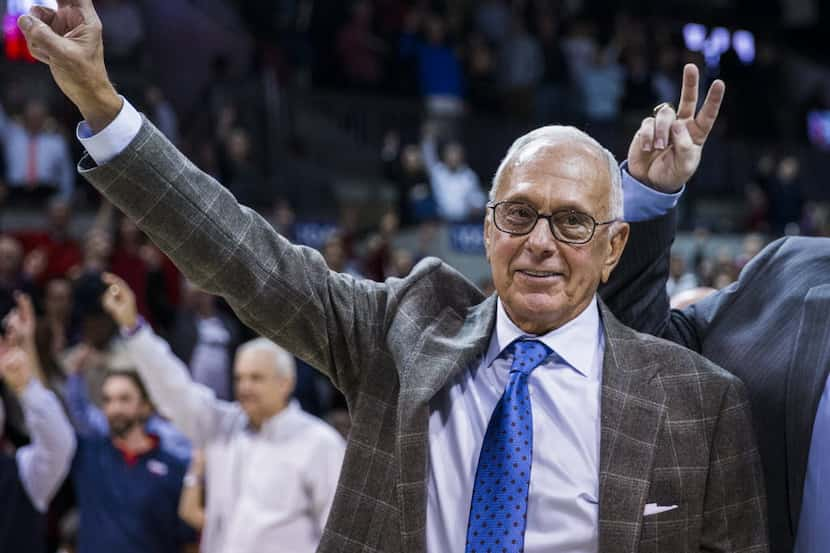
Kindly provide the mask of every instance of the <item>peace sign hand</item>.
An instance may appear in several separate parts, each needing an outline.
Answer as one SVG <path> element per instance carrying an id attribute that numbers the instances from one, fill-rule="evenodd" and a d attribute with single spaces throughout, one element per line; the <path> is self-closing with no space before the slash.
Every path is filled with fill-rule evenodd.
<path id="1" fill-rule="evenodd" d="M 677 113 L 668 104 L 664 104 L 654 116 L 645 118 L 631 143 L 628 154 L 628 170 L 632 177 L 663 193 L 675 193 L 688 181 L 697 169 L 701 159 L 703 147 L 716 121 L 725 92 L 725 84 L 720 80 L 713 81 L 700 112 L 695 114 L 698 96 L 699 70 L 694 64 L 687 64 L 684 68 L 682 91 Z"/>

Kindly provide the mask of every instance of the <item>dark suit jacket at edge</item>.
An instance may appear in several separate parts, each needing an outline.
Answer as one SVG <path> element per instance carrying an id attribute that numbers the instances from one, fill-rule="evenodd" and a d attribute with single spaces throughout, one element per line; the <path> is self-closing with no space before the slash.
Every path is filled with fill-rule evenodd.
<path id="1" fill-rule="evenodd" d="M 108 164 L 97 168 L 88 157 L 81 161 L 81 173 L 120 209 L 132 218 L 194 283 L 206 290 L 223 295 L 244 322 L 327 374 L 346 397 L 353 421 L 340 482 L 319 551 L 417 553 L 425 550 L 426 484 L 429 402 L 454 372 L 467 367 L 484 353 L 495 321 L 495 297 L 484 298 L 475 286 L 437 258 L 421 261 L 408 277 L 376 284 L 329 271 L 318 251 L 291 245 L 254 212 L 240 206 L 225 189 L 190 163 L 146 120 L 130 147 Z M 760 552 L 767 551 L 762 476 L 742 384 L 735 378 L 695 354 L 670 343 L 636 333 L 623 326 L 602 306 L 606 337 L 601 408 L 599 540 L 602 553 L 705 551 Z M 677 504 L 679 508 L 643 520 L 645 503 Z"/>
<path id="2" fill-rule="evenodd" d="M 601 293 L 614 313 L 624 322 L 639 330 L 670 339 L 698 352 L 742 379 L 748 390 L 764 468 L 769 507 L 771 550 L 776 553 L 792 552 L 800 514 L 804 482 L 813 424 L 819 400 L 830 369 L 830 241 L 825 238 L 782 238 L 769 245 L 744 268 L 737 282 L 687 309 L 670 311 L 665 284 L 668 276 L 670 248 L 674 238 L 676 216 L 673 210 L 664 217 L 632 225 L 631 237 L 620 264 Z"/>

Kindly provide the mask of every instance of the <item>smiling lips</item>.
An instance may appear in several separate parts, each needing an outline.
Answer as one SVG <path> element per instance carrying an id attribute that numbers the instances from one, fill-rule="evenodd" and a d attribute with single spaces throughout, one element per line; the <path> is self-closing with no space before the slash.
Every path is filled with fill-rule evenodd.
<path id="1" fill-rule="evenodd" d="M 552 277 L 563 276 L 563 274 L 559 272 L 551 271 L 546 271 L 523 269 L 525 270 L 518 270 L 516 271 L 528 277 L 541 279 L 544 278 L 548 278 Z"/>

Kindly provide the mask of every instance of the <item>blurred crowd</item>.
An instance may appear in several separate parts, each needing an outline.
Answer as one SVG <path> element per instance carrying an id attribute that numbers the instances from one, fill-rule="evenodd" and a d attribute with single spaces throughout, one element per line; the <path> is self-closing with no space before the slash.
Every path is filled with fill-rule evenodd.
<path id="1" fill-rule="evenodd" d="M 485 0 L 479 2 L 376 0 L 328 3 L 308 0 L 239 6 L 257 43 L 249 73 L 239 74 L 225 56 L 215 56 L 202 90 L 189 106 L 175 106 L 155 80 L 140 3 L 130 0 L 98 0 L 108 66 L 120 90 L 202 169 L 220 180 L 241 202 L 254 207 L 288 238 L 318 248 L 332 270 L 375 280 L 405 276 L 419 259 L 432 253 L 438 227 L 481 224 L 491 176 L 471 161 L 471 149 L 481 144 L 463 131 L 470 122 L 482 117 L 530 126 L 554 122 L 579 125 L 603 142 L 633 130 L 656 103 L 677 100 L 683 63 L 706 64 L 701 54 L 684 48 L 680 23 L 619 14 L 601 17 L 575 11 L 572 2 Z M 256 339 L 221 300 L 183 280 L 175 267 L 134 224 L 101 199 L 74 172 L 81 152 L 74 137 L 76 117 L 50 95 L 33 95 L 8 78 L 0 84 L 0 318 L 26 310 L 18 291 L 33 301 L 30 331 L 17 327 L 17 348 L 28 338 L 43 387 L 52 392 L 80 437 L 94 426 L 86 407 L 94 407 L 111 427 L 125 416 L 111 403 L 110 373 L 121 374 L 127 400 L 142 403 L 149 396 L 135 370 L 143 358 L 129 347 L 130 335 L 102 300 L 114 284 L 102 275 L 109 274 L 133 294 L 137 313 L 158 339 L 167 342 L 189 377 L 218 400 L 240 399 L 239 347 Z M 824 202 L 807 194 L 802 162 L 792 148 L 805 137 L 803 112 L 830 108 L 830 86 L 816 89 L 808 98 L 791 98 L 782 66 L 783 52 L 774 42 L 760 41 L 751 67 L 725 53 L 720 68 L 705 72 L 703 86 L 720 76 L 730 85 L 719 134 L 763 145 L 752 179 L 740 185 L 740 221 L 725 226 L 742 234 L 723 246 L 717 220 L 693 220 L 688 249 L 672 257 L 668 293 L 677 299 L 730 285 L 747 262 L 769 241 L 784 234 L 830 236 L 830 211 Z M 309 159 L 307 143 L 315 139 L 290 132 L 276 143 L 268 134 L 256 73 L 276 65 L 285 89 L 326 88 L 349 94 L 412 97 L 421 115 L 412 125 L 385 127 L 376 164 L 366 167 L 366 177 L 385 179 L 397 198 L 369 218 L 357 205 L 338 205 L 338 217 L 324 221 L 294 205 L 298 192 L 325 161 Z M 198 455 L 190 468 L 189 436 L 148 404 L 135 411 L 147 430 L 136 438 L 145 451 L 164 450 L 156 469 L 177 477 L 169 517 L 176 518 L 180 498 L 185 519 L 198 530 L 212 511 L 182 478 L 204 478 L 210 462 Z M 88 507 L 97 499 L 78 486 L 94 486 L 96 464 L 82 466 L 76 457 L 71 478 L 56 497 L 47 518 L 50 551 L 73 551 Z M 322 418 L 345 436 L 349 426 L 345 401 L 329 382 L 300 360 L 280 360 L 281 367 L 291 366 L 287 397 L 275 396 L 277 405 L 295 401 L 306 412 Z M 3 451 L 19 450 L 39 439 L 26 424 L 27 401 L 7 385 L 0 389 L 4 406 Z M 196 532 L 169 525 L 174 544 L 196 543 Z M 121 438 L 111 428 L 98 432 L 113 443 Z M 325 512 L 325 499 L 314 498 L 316 513 Z"/>

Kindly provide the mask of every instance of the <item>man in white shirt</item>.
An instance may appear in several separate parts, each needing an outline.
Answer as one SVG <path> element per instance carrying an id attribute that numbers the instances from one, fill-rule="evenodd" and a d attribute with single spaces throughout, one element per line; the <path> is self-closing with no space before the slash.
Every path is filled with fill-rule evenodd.
<path id="1" fill-rule="evenodd" d="M 260 338 L 239 346 L 234 366 L 237 402 L 219 401 L 211 389 L 192 380 L 186 367 L 138 315 L 133 293 L 123 279 L 107 274 L 105 278 L 110 287 L 104 299 L 105 308 L 121 327 L 128 354 L 145 382 L 152 398 L 159 410 L 190 438 L 195 446 L 205 450 L 205 484 L 208 496 L 201 548 L 202 553 L 258 553 L 268 551 L 287 553 L 311 553 L 316 550 L 326 522 L 342 464 L 345 443 L 333 428 L 301 410 L 298 403 L 290 398 L 295 382 L 295 362 L 293 356 L 269 340 Z M 199 486 L 200 482 L 188 474 L 184 486 Z"/>
<path id="2" fill-rule="evenodd" d="M 434 127 L 426 124 L 422 145 L 422 151 L 439 217 L 449 222 L 465 222 L 476 216 L 480 216 L 484 209 L 486 197 L 481 188 L 478 176 L 466 163 L 463 146 L 457 141 L 449 141 L 443 148 L 444 159 L 439 158 Z"/>

